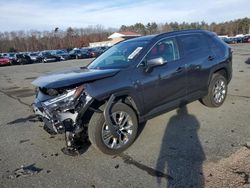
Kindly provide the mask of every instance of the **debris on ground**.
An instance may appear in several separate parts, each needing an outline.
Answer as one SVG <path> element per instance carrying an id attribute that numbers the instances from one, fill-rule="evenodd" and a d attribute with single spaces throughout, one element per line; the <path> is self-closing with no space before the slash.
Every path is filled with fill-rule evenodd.
<path id="1" fill-rule="evenodd" d="M 31 139 L 27 139 L 23 140 L 20 140 L 19 143 L 21 144 L 27 142 L 31 141 L 29 140 Z"/>
<path id="2" fill-rule="evenodd" d="M 6 177 L 9 179 L 13 179 L 15 178 L 24 177 L 31 176 L 37 174 L 43 170 L 44 169 L 38 168 L 34 165 L 36 164 L 32 164 L 28 166 L 20 166 L 22 167 L 15 170 L 10 174 Z"/>
<path id="3" fill-rule="evenodd" d="M 52 152 L 51 156 L 56 156 L 56 157 L 60 154 L 57 153 L 53 154 Z"/>
<path id="4" fill-rule="evenodd" d="M 117 170 L 119 168 L 119 164 L 118 163 L 115 167 Z"/>
<path id="5" fill-rule="evenodd" d="M 66 155 L 71 156 L 76 156 L 80 155 L 79 151 L 78 150 L 73 148 L 74 149 L 65 147 L 60 150 Z"/>
<path id="6" fill-rule="evenodd" d="M 40 155 L 45 158 L 47 158 L 47 155 L 43 153 Z"/>
<path id="7" fill-rule="evenodd" d="M 250 142 L 248 142 L 243 145 L 248 149 L 250 149 Z"/>
<path id="8" fill-rule="evenodd" d="M 222 187 L 220 188 L 234 187 L 249 188 L 250 186 L 250 165 L 249 161 L 250 157 L 250 142 L 244 145 L 246 147 L 243 147 L 235 153 L 229 157 L 221 160 L 219 162 L 215 163 L 210 162 L 204 165 L 204 172 L 206 181 L 205 186 L 206 187 Z"/>

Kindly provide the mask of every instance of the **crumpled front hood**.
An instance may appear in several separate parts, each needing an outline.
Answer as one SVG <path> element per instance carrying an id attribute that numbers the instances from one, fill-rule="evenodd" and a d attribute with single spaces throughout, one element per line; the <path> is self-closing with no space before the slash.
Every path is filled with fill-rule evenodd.
<path id="1" fill-rule="evenodd" d="M 32 84 L 38 87 L 51 88 L 57 88 L 68 87 L 68 86 L 80 84 L 85 82 L 89 82 L 104 78 L 113 76 L 121 70 L 117 69 L 105 69 L 101 70 L 97 69 L 88 69 L 84 67 L 85 68 L 79 68 L 58 72 L 53 72 L 40 77 L 33 81 Z"/>

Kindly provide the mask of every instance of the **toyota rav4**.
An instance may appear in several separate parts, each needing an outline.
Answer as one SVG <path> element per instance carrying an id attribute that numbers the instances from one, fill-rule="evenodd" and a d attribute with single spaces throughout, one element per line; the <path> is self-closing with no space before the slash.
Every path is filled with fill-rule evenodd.
<path id="1" fill-rule="evenodd" d="M 122 152 L 132 144 L 136 137 L 138 128 L 142 122 L 180 106 L 196 100 L 209 107 L 218 107 L 222 105 L 227 95 L 227 86 L 232 76 L 232 52 L 230 47 L 222 41 L 212 32 L 201 30 L 185 30 L 140 37 L 118 43 L 97 58 L 87 66 L 55 73 L 50 73 L 37 79 L 33 83 L 37 88 L 37 94 L 33 106 L 35 114 L 42 118 L 45 129 L 52 133 L 65 133 L 67 149 L 76 150 L 77 141 L 90 141 L 93 146 L 104 153 L 113 155 Z"/>

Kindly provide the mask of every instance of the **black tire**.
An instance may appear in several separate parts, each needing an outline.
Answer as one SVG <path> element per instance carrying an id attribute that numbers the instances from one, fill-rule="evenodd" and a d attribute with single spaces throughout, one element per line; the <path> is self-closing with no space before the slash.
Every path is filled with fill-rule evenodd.
<path id="1" fill-rule="evenodd" d="M 224 102 L 226 98 L 227 94 L 227 82 L 226 78 L 222 75 L 218 73 L 213 74 L 213 75 L 208 88 L 208 94 L 200 100 L 201 103 L 208 107 L 220 107 Z M 224 95 L 223 99 L 220 100 L 222 101 L 216 101 L 214 92 L 216 85 L 219 81 L 222 81 L 225 85 L 225 87 L 222 87 L 225 89 L 225 93 L 222 95 Z"/>
<path id="2" fill-rule="evenodd" d="M 137 135 L 138 126 L 138 122 L 137 117 L 133 109 L 131 108 L 127 105 L 123 103 L 117 102 L 119 103 L 114 104 L 112 108 L 112 113 L 119 112 L 119 111 L 126 112 L 130 117 L 132 121 L 133 126 L 133 130 L 131 136 L 130 134 L 130 138 L 125 145 L 123 145 L 119 148 L 111 148 L 107 146 L 104 142 L 102 138 L 102 132 L 105 125 L 105 121 L 103 113 L 94 113 L 89 123 L 88 132 L 89 139 L 93 146 L 98 150 L 106 154 L 111 155 L 119 154 L 120 153 L 127 149 L 134 141 Z"/>

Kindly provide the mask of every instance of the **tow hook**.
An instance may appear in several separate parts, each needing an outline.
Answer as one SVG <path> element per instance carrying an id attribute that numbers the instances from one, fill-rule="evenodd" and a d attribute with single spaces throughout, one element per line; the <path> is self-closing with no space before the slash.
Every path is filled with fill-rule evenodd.
<path id="1" fill-rule="evenodd" d="M 112 120 L 111 117 L 111 112 L 113 101 L 114 103 L 115 96 L 116 95 L 112 94 L 108 101 L 106 106 L 105 107 L 103 114 L 104 114 L 104 118 L 111 133 L 113 137 L 118 138 L 119 136 L 118 132 L 117 131 L 115 123 L 114 125 Z"/>

